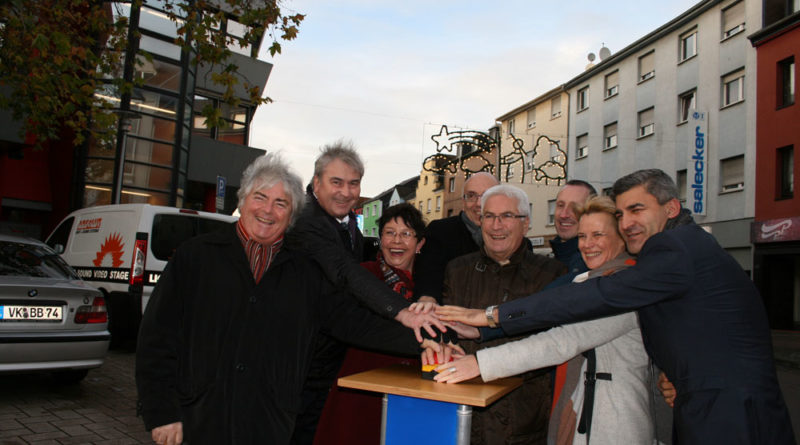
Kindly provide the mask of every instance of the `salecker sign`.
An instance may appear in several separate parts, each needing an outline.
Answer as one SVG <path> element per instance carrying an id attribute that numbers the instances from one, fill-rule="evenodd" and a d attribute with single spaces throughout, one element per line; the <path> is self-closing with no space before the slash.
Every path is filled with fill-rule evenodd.
<path id="1" fill-rule="evenodd" d="M 695 215 L 706 215 L 707 199 L 708 161 L 707 113 L 702 111 L 692 110 L 689 119 L 690 137 L 689 152 L 687 170 L 687 191 L 686 195 L 687 203 L 686 207 L 692 211 Z"/>

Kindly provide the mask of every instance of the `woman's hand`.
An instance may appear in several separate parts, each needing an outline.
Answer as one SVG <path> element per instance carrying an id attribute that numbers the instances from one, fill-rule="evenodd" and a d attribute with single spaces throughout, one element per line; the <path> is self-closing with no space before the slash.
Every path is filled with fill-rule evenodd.
<path id="1" fill-rule="evenodd" d="M 460 322 L 470 326 L 479 327 L 488 326 L 488 320 L 486 319 L 485 310 L 481 309 L 472 309 L 455 306 L 445 305 L 447 306 L 440 306 L 436 308 L 436 315 L 443 321 Z"/>
<path id="2" fill-rule="evenodd" d="M 447 322 L 448 327 L 457 333 L 459 338 L 473 340 L 480 338 L 480 333 L 479 329 L 459 322 Z"/>
<path id="3" fill-rule="evenodd" d="M 467 355 L 455 361 L 443 364 L 436 368 L 437 374 L 433 379 L 438 382 L 456 383 L 471 379 L 480 376 L 480 369 L 475 355 Z"/>
<path id="4" fill-rule="evenodd" d="M 419 314 L 420 313 L 426 313 L 430 312 L 435 309 L 438 305 L 437 301 L 433 297 L 427 296 L 421 296 L 418 301 L 411 304 L 408 309 L 412 312 Z"/>

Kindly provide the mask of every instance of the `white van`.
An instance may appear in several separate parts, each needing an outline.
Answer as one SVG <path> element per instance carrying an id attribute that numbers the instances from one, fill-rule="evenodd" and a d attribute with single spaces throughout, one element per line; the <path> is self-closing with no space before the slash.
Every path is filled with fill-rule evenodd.
<path id="1" fill-rule="evenodd" d="M 114 345 L 123 345 L 135 341 L 141 316 L 152 291 L 174 250 L 184 241 L 197 235 L 214 231 L 229 223 L 237 220 L 235 216 L 144 204 L 121 204 L 84 208 L 71 213 L 59 224 L 46 241 L 68 264 L 74 268 L 82 279 L 105 293 L 109 314 L 109 327 Z"/>

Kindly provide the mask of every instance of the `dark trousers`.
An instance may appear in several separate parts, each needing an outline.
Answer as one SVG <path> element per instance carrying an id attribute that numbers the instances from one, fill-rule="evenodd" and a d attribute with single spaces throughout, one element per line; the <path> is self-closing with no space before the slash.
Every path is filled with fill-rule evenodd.
<path id="1" fill-rule="evenodd" d="M 321 335 L 318 339 L 307 378 L 303 390 L 300 410 L 296 419 L 294 431 L 291 440 L 291 445 L 313 445 L 317 426 L 329 392 L 335 381 L 343 362 L 347 349 L 346 345 L 326 335 Z"/>

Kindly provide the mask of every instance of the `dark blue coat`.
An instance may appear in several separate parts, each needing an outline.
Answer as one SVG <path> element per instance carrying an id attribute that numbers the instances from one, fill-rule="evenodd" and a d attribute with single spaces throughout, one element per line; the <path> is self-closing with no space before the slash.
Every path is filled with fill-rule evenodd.
<path id="1" fill-rule="evenodd" d="M 674 440 L 681 444 L 795 444 L 788 412 L 778 385 L 773 359 L 770 333 L 762 301 L 752 281 L 731 256 L 720 247 L 712 236 L 695 224 L 688 224 L 652 236 L 644 245 L 638 257 L 636 266 L 607 277 L 552 289 L 504 304 L 500 308 L 499 316 L 502 328 L 511 335 L 538 328 L 600 317 L 638 309 L 645 346 L 656 364 L 674 384 L 677 390 L 674 412 Z"/>

